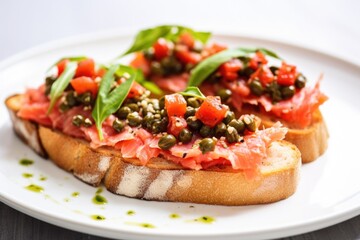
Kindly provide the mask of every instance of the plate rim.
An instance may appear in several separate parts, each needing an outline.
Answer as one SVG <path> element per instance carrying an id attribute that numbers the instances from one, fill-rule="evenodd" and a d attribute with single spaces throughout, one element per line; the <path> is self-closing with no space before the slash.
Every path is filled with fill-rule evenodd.
<path id="1" fill-rule="evenodd" d="M 186 238 L 190 237 L 203 238 L 216 238 L 220 236 L 228 238 L 245 237 L 256 238 L 269 237 L 283 237 L 307 232 L 319 229 L 347 220 L 360 214 L 360 205 L 354 208 L 349 208 L 345 211 L 334 211 L 330 214 L 315 218 L 301 224 L 295 223 L 291 225 L 265 229 L 254 231 L 247 231 L 239 233 L 219 234 L 214 233 L 208 234 L 201 233 L 197 234 L 189 233 L 191 234 L 181 233 L 183 234 L 154 233 L 138 230 L 121 230 L 120 232 L 112 230 L 109 235 L 101 235 L 100 231 L 105 228 L 101 227 L 94 229 L 91 225 L 69 220 L 61 217 L 24 206 L 19 202 L 6 195 L 0 189 L 0 201 L 28 215 L 71 230 L 84 232 L 85 227 L 87 232 L 99 236 L 119 237 L 119 233 L 129 237 L 158 237 Z M 134 29 L 111 30 L 78 35 L 48 42 L 32 47 L 6 58 L 0 62 L 0 72 L 19 61 L 22 61 L 32 57 L 43 54 L 50 50 L 72 46 L 87 41 L 95 42 L 108 40 L 112 38 L 129 38 L 133 37 Z M 323 57 L 338 61 L 359 71 L 360 69 L 360 63 L 351 62 L 347 59 L 332 53 L 328 53 L 312 47 L 279 39 L 266 37 L 226 30 L 215 30 L 212 35 L 220 37 L 235 37 L 250 40 L 254 40 L 283 45 L 283 46 L 303 50 L 310 52 L 319 54 Z M 279 234 L 281 230 L 287 233 Z M 77 225 L 70 225 L 75 222 Z M 2 182 L 0 182 L 0 186 L 3 186 Z"/>

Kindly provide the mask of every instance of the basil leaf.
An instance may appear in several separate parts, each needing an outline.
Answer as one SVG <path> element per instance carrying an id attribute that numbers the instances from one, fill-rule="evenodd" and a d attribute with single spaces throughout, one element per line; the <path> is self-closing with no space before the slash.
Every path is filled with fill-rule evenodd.
<path id="1" fill-rule="evenodd" d="M 128 74 L 130 75 L 129 79 L 120 85 L 110 92 L 112 84 L 115 78 L 114 75 L 118 69 L 120 65 L 112 65 L 106 73 L 101 82 L 98 94 L 92 114 L 97 128 L 100 140 L 103 140 L 102 124 L 107 117 L 118 110 L 128 94 L 130 90 L 136 76 L 136 72 L 129 69 Z"/>
<path id="2" fill-rule="evenodd" d="M 185 91 L 179 93 L 182 94 L 180 95 L 187 96 L 196 97 L 201 99 L 205 99 L 205 97 L 203 93 L 199 90 L 199 88 L 192 86 L 188 87 L 187 88 Z"/>
<path id="3" fill-rule="evenodd" d="M 209 57 L 199 63 L 191 72 L 190 78 L 188 84 L 188 86 L 198 86 L 208 77 L 214 72 L 216 71 L 221 64 L 230 60 L 234 58 L 245 56 L 248 54 L 240 49 L 229 49 L 220 52 Z"/>
<path id="4" fill-rule="evenodd" d="M 131 47 L 124 53 L 120 57 L 127 55 L 131 53 L 141 51 L 146 49 L 150 47 L 160 38 L 165 38 L 171 40 L 175 40 L 181 33 L 186 31 L 190 33 L 195 39 L 200 41 L 205 44 L 212 34 L 209 32 L 197 32 L 190 28 L 182 26 L 176 25 L 162 25 L 153 28 L 147 29 L 141 31 L 137 34 Z"/>
<path id="5" fill-rule="evenodd" d="M 89 57 L 83 56 L 72 56 L 68 57 L 64 57 L 60 59 L 52 65 L 51 65 L 47 71 L 47 72 L 49 71 L 55 66 L 63 60 L 67 59 L 71 62 L 79 62 L 88 58 Z"/>
<path id="6" fill-rule="evenodd" d="M 268 49 L 264 48 L 238 48 L 241 50 L 248 53 L 254 53 L 258 51 L 262 52 L 263 54 L 277 59 L 282 60 L 282 58 L 280 57 L 274 52 Z"/>
<path id="7" fill-rule="evenodd" d="M 47 114 L 49 114 L 52 110 L 56 102 L 61 95 L 69 84 L 71 80 L 74 76 L 77 68 L 77 63 L 73 62 L 69 62 L 66 66 L 65 70 L 63 72 L 53 84 L 52 83 L 50 94 L 50 105 L 48 109 Z"/>

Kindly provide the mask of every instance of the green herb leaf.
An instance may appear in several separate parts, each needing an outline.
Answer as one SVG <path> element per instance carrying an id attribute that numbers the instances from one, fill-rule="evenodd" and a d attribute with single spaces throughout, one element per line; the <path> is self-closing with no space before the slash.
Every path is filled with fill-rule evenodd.
<path id="1" fill-rule="evenodd" d="M 50 94 L 50 105 L 48 109 L 47 114 L 49 114 L 53 108 L 56 102 L 69 84 L 71 80 L 74 76 L 77 68 L 77 63 L 73 62 L 69 62 L 66 66 L 65 70 L 63 72 L 53 84 L 52 83 Z"/>
<path id="2" fill-rule="evenodd" d="M 241 50 L 248 53 L 254 53 L 258 51 L 262 52 L 263 54 L 277 59 L 282 60 L 282 58 L 280 57 L 274 52 L 268 49 L 264 48 L 238 48 Z"/>
<path id="3" fill-rule="evenodd" d="M 181 33 L 186 31 L 190 33 L 195 39 L 200 41 L 205 44 L 212 34 L 209 32 L 197 32 L 190 28 L 182 26 L 176 25 L 162 25 L 153 28 L 147 29 L 141 31 L 137 34 L 131 47 L 124 53 L 120 57 L 127 55 L 131 53 L 141 51 L 146 49 L 150 47 L 160 38 L 165 38 L 171 40 L 175 40 Z"/>
<path id="4" fill-rule="evenodd" d="M 47 71 L 47 72 L 49 71 L 55 66 L 63 60 L 67 59 L 71 62 L 79 62 L 88 58 L 89 57 L 83 56 L 72 56 L 68 57 L 64 57 L 60 59 L 52 65 L 51 65 Z"/>
<path id="5" fill-rule="evenodd" d="M 130 90 L 136 76 L 136 72 L 129 68 L 127 72 L 129 75 L 129 79 L 125 81 L 125 82 L 118 86 L 110 92 L 112 84 L 115 78 L 114 75 L 118 69 L 120 65 L 112 65 L 108 70 L 102 80 L 100 86 L 98 94 L 92 114 L 97 128 L 100 140 L 103 140 L 102 124 L 107 117 L 118 110 L 128 94 Z"/>
<path id="6" fill-rule="evenodd" d="M 203 93 L 202 93 L 198 87 L 190 86 L 191 87 L 186 87 L 188 88 L 184 91 L 179 93 L 182 94 L 180 95 L 187 96 L 196 97 L 201 99 L 205 99 L 206 98 Z"/>
<path id="7" fill-rule="evenodd" d="M 247 52 L 245 52 L 239 49 L 229 49 L 220 52 L 209 57 L 204 60 L 197 65 L 191 72 L 190 78 L 188 84 L 188 86 L 198 86 L 208 77 L 214 72 L 216 71 L 221 64 L 230 60 L 234 58 L 245 56 L 247 55 Z"/>

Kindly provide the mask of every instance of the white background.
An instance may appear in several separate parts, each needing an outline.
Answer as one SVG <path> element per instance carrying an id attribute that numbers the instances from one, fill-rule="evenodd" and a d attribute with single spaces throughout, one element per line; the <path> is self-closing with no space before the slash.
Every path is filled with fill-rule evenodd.
<path id="1" fill-rule="evenodd" d="M 312 1 L 278 0 L 249 0 L 245 1 L 225 0 L 207 1 L 185 0 L 176 1 L 144 0 L 132 1 L 108 0 L 0 0 L 0 60 L 33 46 L 50 41 L 79 34 L 125 28 L 136 29 L 167 23 L 174 23 L 186 25 L 203 30 L 221 29 L 232 30 L 249 35 L 283 40 L 287 42 L 301 44 L 334 54 L 360 64 L 360 1 L 352 0 L 339 1 L 331 0 Z"/>

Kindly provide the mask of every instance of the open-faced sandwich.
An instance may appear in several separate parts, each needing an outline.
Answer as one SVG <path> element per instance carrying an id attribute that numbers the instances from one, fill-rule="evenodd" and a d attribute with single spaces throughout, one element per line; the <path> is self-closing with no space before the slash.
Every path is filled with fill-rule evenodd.
<path id="1" fill-rule="evenodd" d="M 97 67 L 92 59 L 75 57 L 62 60 L 55 65 L 43 84 L 37 88 L 30 88 L 24 93 L 9 97 L 6 102 L 16 133 L 40 155 L 49 158 L 60 167 L 71 172 L 78 178 L 91 185 L 99 185 L 102 181 L 107 189 L 114 193 L 130 197 L 152 200 L 185 202 L 228 205 L 240 205 L 268 203 L 287 198 L 295 192 L 298 183 L 301 161 L 300 153 L 294 145 L 283 140 L 288 129 L 277 123 L 267 129 L 258 129 L 259 119 L 253 115 L 242 115 L 238 117 L 225 105 L 221 103 L 220 97 L 209 96 L 205 97 L 195 86 L 179 93 L 167 95 L 159 99 L 149 97 L 149 92 L 134 80 L 143 81 L 137 77 L 137 71 L 130 67 L 117 64 Z"/>
<path id="2" fill-rule="evenodd" d="M 139 37 L 145 33 L 157 32 L 146 44 L 136 50 L 136 56 L 130 65 L 142 69 L 146 76 L 167 92 L 176 92 L 184 90 L 188 86 L 197 86 L 207 95 L 220 96 L 224 102 L 230 105 L 235 111 L 237 116 L 244 113 L 257 114 L 261 119 L 263 126 L 268 127 L 279 121 L 290 129 L 285 139 L 297 145 L 302 154 L 302 161 L 306 163 L 314 160 L 324 153 L 327 147 L 328 133 L 326 124 L 318 107 L 328 99 L 320 90 L 320 79 L 312 86 L 308 84 L 305 76 L 299 71 L 295 65 L 289 64 L 281 59 L 274 53 L 266 49 L 253 49 L 245 48 L 229 49 L 223 44 L 205 44 L 210 37 L 210 33 L 196 32 L 187 28 L 176 26 L 160 26 L 140 32 L 133 45 L 138 46 Z M 167 32 L 159 29 L 172 28 L 176 30 Z M 199 36 L 206 36 L 206 38 L 199 38 Z"/>

